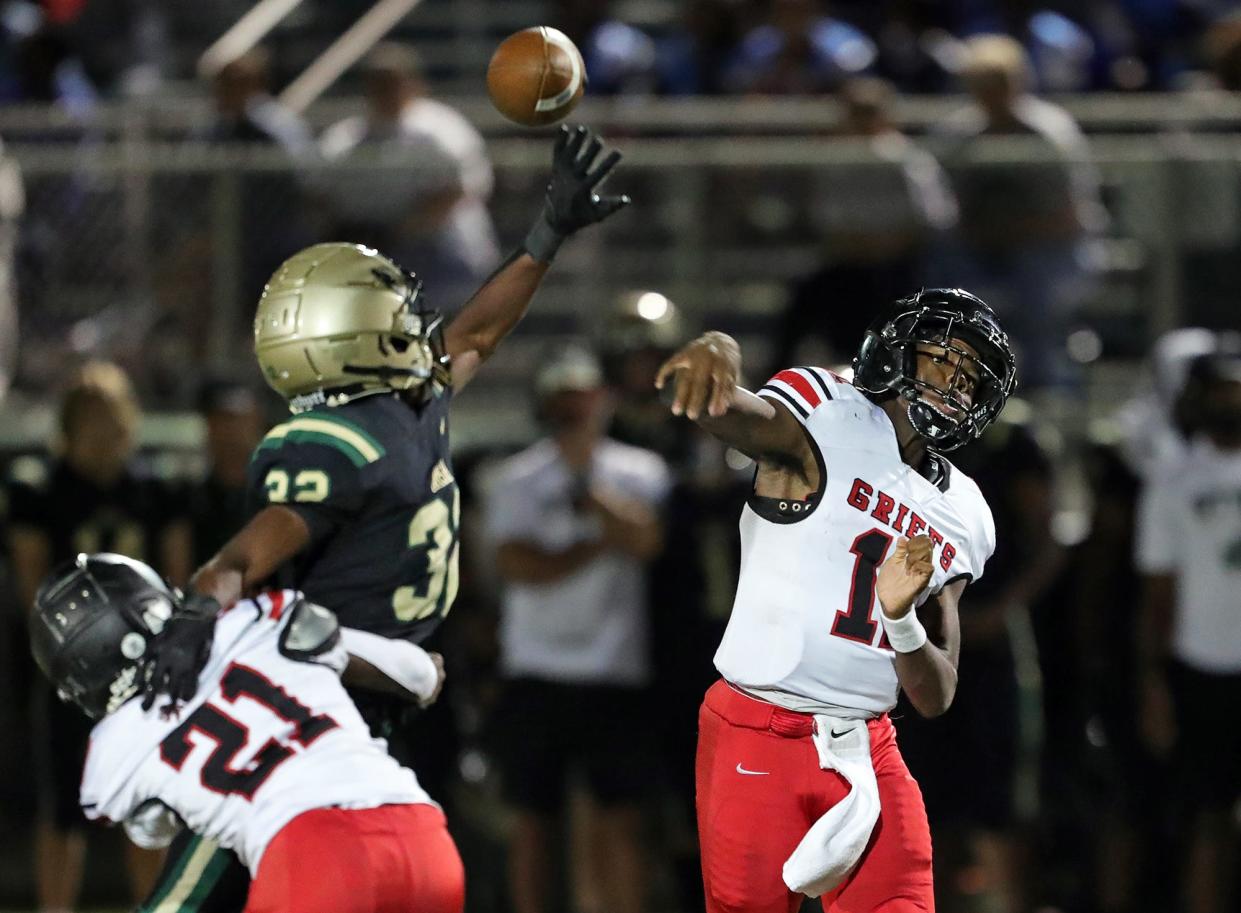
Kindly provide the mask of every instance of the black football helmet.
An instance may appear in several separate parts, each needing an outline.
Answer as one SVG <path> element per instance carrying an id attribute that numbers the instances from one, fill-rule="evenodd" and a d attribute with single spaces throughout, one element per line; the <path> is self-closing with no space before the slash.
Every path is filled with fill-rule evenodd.
<path id="1" fill-rule="evenodd" d="M 925 289 L 910 297 L 892 303 L 870 324 L 853 364 L 855 387 L 877 400 L 898 396 L 907 402 L 911 424 L 933 450 L 950 451 L 980 436 L 999 414 L 1016 386 L 1016 363 L 1008 338 L 990 307 L 977 297 L 961 289 Z M 960 359 L 947 390 L 918 379 L 917 354 L 918 345 L 936 345 L 956 353 Z M 954 392 L 966 365 L 975 367 L 978 380 L 968 404 Z M 954 410 L 951 415 L 923 395 L 929 390 Z"/>
<path id="2" fill-rule="evenodd" d="M 31 648 L 37 664 L 56 687 L 62 700 L 74 702 L 93 719 L 98 719 L 120 707 L 144 688 L 149 646 L 180 604 L 180 595 L 149 566 L 120 555 L 104 553 L 80 556 L 57 567 L 42 583 L 36 596 L 30 628 Z"/>

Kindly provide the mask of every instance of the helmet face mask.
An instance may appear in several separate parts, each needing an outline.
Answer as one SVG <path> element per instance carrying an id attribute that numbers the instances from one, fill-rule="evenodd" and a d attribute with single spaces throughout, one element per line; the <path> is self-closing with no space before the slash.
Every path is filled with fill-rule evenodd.
<path id="1" fill-rule="evenodd" d="M 138 694 L 144 685 L 150 644 L 179 605 L 179 595 L 148 567 L 119 555 L 83 555 L 58 567 L 45 579 L 36 597 L 30 628 L 31 647 L 37 664 L 55 686 L 62 700 L 76 704 L 92 719 L 102 718 Z"/>
<path id="2" fill-rule="evenodd" d="M 423 391 L 424 395 L 450 383 L 449 362 L 442 343 L 442 315 L 425 307 L 421 281 L 376 251 L 351 243 L 314 244 L 285 261 L 270 279 L 259 302 L 255 320 L 255 354 L 269 384 L 286 398 L 295 413 L 323 404 L 338 405 L 372 393 Z"/>
<path id="3" fill-rule="evenodd" d="M 985 302 L 961 290 L 933 289 L 896 302 L 870 326 L 854 363 L 855 383 L 859 389 L 875 398 L 901 397 L 906 403 L 910 422 L 933 450 L 950 451 L 978 437 L 998 416 L 1015 385 L 1015 361 L 1006 336 Z M 935 364 L 947 364 L 951 371 L 924 371 L 920 358 Z M 923 375 L 930 373 L 944 379 L 939 384 Z"/>

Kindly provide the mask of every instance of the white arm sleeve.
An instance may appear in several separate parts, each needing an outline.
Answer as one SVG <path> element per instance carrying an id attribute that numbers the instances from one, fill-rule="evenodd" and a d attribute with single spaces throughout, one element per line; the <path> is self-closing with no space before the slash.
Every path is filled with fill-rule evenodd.
<path id="1" fill-rule="evenodd" d="M 420 700 L 430 699 L 438 682 L 438 672 L 429 654 L 421 648 L 407 641 L 389 639 L 355 629 L 341 628 L 341 641 L 347 653 L 370 664 Z"/>

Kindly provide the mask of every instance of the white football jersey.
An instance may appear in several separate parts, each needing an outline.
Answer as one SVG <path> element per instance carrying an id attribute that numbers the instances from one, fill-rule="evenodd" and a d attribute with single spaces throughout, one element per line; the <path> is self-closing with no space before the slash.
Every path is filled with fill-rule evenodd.
<path id="1" fill-rule="evenodd" d="M 1176 580 L 1171 652 L 1175 658 L 1199 670 L 1216 675 L 1235 675 L 1241 672 L 1241 602 L 1237 595 L 1241 590 L 1241 453 L 1218 450 L 1206 440 L 1196 440 L 1180 457 L 1173 456 L 1153 470 L 1139 501 L 1136 529 L 1136 554 L 1138 570 L 1151 575 L 1174 575 Z"/>
<path id="2" fill-rule="evenodd" d="M 282 827 L 302 812 L 325 807 L 361 809 L 390 804 L 431 803 L 412 772 L 400 766 L 371 734 L 338 678 L 348 659 L 340 646 L 314 659 L 291 659 L 279 650 L 281 635 L 293 613 L 286 610 L 299 599 L 293 591 L 278 591 L 239 603 L 218 618 L 211 654 L 200 678 L 197 694 L 175 717 L 164 719 L 157 706 L 145 712 L 136 698 L 101 720 L 92 731 L 79 798 L 87 818 L 123 822 L 148 801 L 158 800 L 176 812 L 191 830 L 235 851 L 253 874 L 267 845 Z"/>
<path id="3" fill-rule="evenodd" d="M 874 594 L 878 568 L 901 536 L 929 535 L 934 544 L 932 581 L 917 605 L 955 579 L 978 579 L 995 546 L 993 516 L 975 483 L 940 456 L 939 484 L 931 482 L 901 460 L 893 425 L 886 413 L 841 378 L 817 367 L 780 371 L 758 394 L 787 408 L 805 426 L 825 481 L 820 495 L 801 502 L 751 496 L 741 517 L 742 559 L 734 607 L 714 664 L 727 681 L 792 709 L 868 718 L 893 708 L 899 691 L 893 650 L 886 643 Z"/>

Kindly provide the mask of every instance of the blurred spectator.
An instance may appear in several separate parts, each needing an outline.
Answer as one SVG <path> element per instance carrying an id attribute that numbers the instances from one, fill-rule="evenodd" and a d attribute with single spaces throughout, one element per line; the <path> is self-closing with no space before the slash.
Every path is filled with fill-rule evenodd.
<path id="1" fill-rule="evenodd" d="M 1221 88 L 1231 92 L 1241 91 L 1241 14 L 1235 14 L 1219 20 L 1208 29 L 1204 37 L 1205 51 L 1213 72 Z"/>
<path id="2" fill-rule="evenodd" d="M 663 38 L 658 45 L 659 61 L 659 88 L 661 93 L 669 95 L 716 95 L 725 93 L 724 70 L 741 39 L 741 0 L 688 0 L 683 6 L 682 26 Z"/>
<path id="3" fill-rule="evenodd" d="M 1135 565 L 1134 541 L 1137 504 L 1143 481 L 1158 475 L 1162 468 L 1185 459 L 1189 444 L 1183 424 L 1176 414 L 1191 363 L 1200 356 L 1221 351 L 1241 352 L 1241 335 L 1217 334 L 1202 328 L 1169 331 L 1156 341 L 1149 356 L 1149 376 L 1117 414 L 1118 440 L 1095 440 L 1086 457 L 1094 513 L 1089 534 L 1080 548 L 1075 592 L 1078 651 L 1083 659 L 1092 718 L 1088 724 L 1092 742 L 1100 748 L 1100 827 L 1096 833 L 1096 897 L 1103 913 L 1126 913 L 1140 902 L 1174 906 L 1177 901 L 1169 887 L 1175 881 L 1166 870 L 1166 846 L 1178 837 L 1169 827 L 1169 770 L 1165 759 L 1156 755 L 1141 734 L 1144 711 L 1138 650 L 1140 630 L 1137 608 L 1141 603 L 1142 577 Z"/>
<path id="4" fill-rule="evenodd" d="M 254 391 L 246 385 L 232 381 L 216 380 L 205 383 L 199 393 L 198 411 L 206 426 L 207 475 L 189 489 L 187 501 L 193 548 L 193 566 L 200 567 L 242 528 L 247 517 L 246 494 L 247 471 L 252 453 L 264 434 L 266 423 Z"/>
<path id="5" fill-rule="evenodd" d="M 202 139 L 216 143 L 271 143 L 280 147 L 295 160 L 302 160 L 315 155 L 313 136 L 302 118 L 282 105 L 270 93 L 270 56 L 263 48 L 254 48 L 225 64 L 214 77 L 212 84 L 215 119 Z"/>
<path id="6" fill-rule="evenodd" d="M 90 80 L 110 96 L 149 96 L 161 87 L 168 64 L 167 21 L 163 3 L 155 0 L 61 0 L 45 4 L 50 18 L 57 26 L 66 30 L 72 45 L 80 56 Z"/>
<path id="7" fill-rule="evenodd" d="M 458 111 L 429 97 L 414 50 L 397 44 L 383 44 L 370 53 L 364 67 L 368 112 L 332 125 L 322 136 L 321 151 L 329 163 L 344 167 L 330 170 L 319 190 L 326 198 L 336 225 L 332 234 L 339 238 L 380 248 L 424 280 L 431 300 L 446 308 L 463 303 L 496 263 L 499 251 L 487 204 L 493 185 L 493 175 L 481 135 Z"/>
<path id="8" fill-rule="evenodd" d="M 1093 268 L 1089 239 L 1105 225 L 1097 178 L 1084 137 L 1068 112 L 1030 94 L 1031 67 L 1024 49 L 1014 39 L 1001 35 L 982 35 L 967 40 L 962 76 L 975 104 L 950 120 L 949 130 L 956 142 L 946 160 L 961 207 L 957 243 L 934 263 L 933 282 L 969 288 L 991 304 L 1017 344 L 1024 388 L 1072 384 L 1074 378 L 1064 344 L 1078 309 L 1090 291 Z M 998 136 L 1025 137 L 1037 143 L 1039 158 L 1021 163 L 985 156 L 985 139 Z"/>
<path id="9" fill-rule="evenodd" d="M 980 439 L 952 453 L 953 464 L 976 481 L 992 511 L 1000 535 L 986 574 L 968 587 L 970 596 L 961 602 L 961 643 L 956 696 L 947 714 L 932 721 L 906 711 L 897 724 L 902 751 L 923 792 L 937 853 L 936 888 L 945 910 L 959 909 L 961 898 L 948 899 L 970 881 L 993 896 L 993 910 L 1013 913 L 1023 909 L 1023 867 L 1015 802 L 1020 743 L 1018 660 L 1012 632 L 1015 627 L 1029 627 L 1029 611 L 1060 571 L 1060 551 L 1052 536 L 1054 471 L 1048 454 L 1040 447 L 1027 424 L 1029 410 L 1011 401 L 1004 415 Z M 978 873 L 974 880 L 961 876 L 964 869 Z"/>
<path id="10" fill-rule="evenodd" d="M 184 296 L 185 275 L 201 269 L 201 264 L 219 256 L 218 247 L 232 240 L 241 268 L 235 295 L 228 296 L 243 307 L 237 324 L 248 329 L 253 305 L 274 269 L 290 255 L 317 240 L 311 227 L 299 175 L 313 174 L 319 153 L 311 132 L 304 120 L 271 96 L 269 89 L 271 59 L 263 48 L 254 48 L 223 66 L 212 80 L 214 119 L 200 138 L 204 142 L 237 148 L 249 145 L 279 149 L 288 159 L 289 171 L 242 167 L 232 171 L 240 185 L 235 190 L 241 211 L 234 233 L 221 237 L 212 209 L 218 206 L 218 197 L 233 190 L 226 180 L 197 181 L 191 186 L 204 192 L 203 209 L 198 215 L 203 234 L 193 236 L 181 253 L 184 259 L 171 274 L 170 296 Z M 191 327 L 203 319 L 198 313 L 211 314 L 211 304 L 195 308 L 180 307 Z M 183 212 L 174 215 L 182 224 L 187 221 Z"/>
<path id="11" fill-rule="evenodd" d="M 157 563 L 162 573 L 180 585 L 188 579 L 190 557 L 185 527 L 174 522 L 166 488 L 132 460 L 141 414 L 127 377 L 113 364 L 91 363 L 78 370 L 61 400 L 59 410 L 60 453 L 48 463 L 33 457 L 15 461 L 9 486 L 9 547 L 21 605 L 31 606 L 39 582 L 52 568 L 82 552 L 110 551 Z M 91 724 L 73 706 L 61 703 L 48 686 L 34 689 L 34 776 L 39 792 L 40 813 L 35 842 L 36 877 L 41 911 L 70 911 L 76 903 L 84 866 L 86 843 L 85 821 L 78 807 L 77 787 Z M 135 901 L 144 897 L 158 871 L 160 856 L 143 851 L 125 841 L 130 882 Z"/>
<path id="12" fill-rule="evenodd" d="M 1176 413 L 1190 366 L 1196 358 L 1215 352 L 1241 354 L 1241 332 L 1217 333 L 1199 326 L 1170 331 L 1156 340 L 1149 355 L 1150 375 L 1136 396 L 1121 407 L 1117 416 L 1121 435 L 1121 451 L 1131 471 L 1144 480 L 1164 464 L 1182 458 L 1188 445 L 1186 430 Z"/>
<path id="13" fill-rule="evenodd" d="M 1209 354 L 1193 361 L 1178 410 L 1191 442 L 1188 452 L 1165 463 L 1143 489 L 1138 518 L 1137 563 L 1145 576 L 1140 645 L 1144 736 L 1151 751 L 1175 758 L 1178 798 L 1183 804 L 1182 833 L 1177 845 L 1186 849 L 1168 868 L 1180 865 L 1181 907 L 1188 913 L 1208 913 L 1232 908 L 1237 832 L 1233 811 L 1241 797 L 1241 732 L 1233 722 L 1241 718 L 1241 630 L 1236 621 L 1241 578 L 1241 355 Z"/>
<path id="14" fill-rule="evenodd" d="M 589 353 L 572 347 L 542 367 L 534 381 L 540 414 L 551 435 L 503 464 L 495 475 L 485 523 L 497 548 L 496 568 L 505 582 L 500 629 L 501 671 L 506 680 L 497 713 L 497 749 L 506 797 L 517 808 L 510 840 L 510 893 L 515 913 L 546 913 L 552 908 L 549 881 L 554 859 L 553 828 L 570 782 L 580 772 L 596 807 L 586 834 L 571 843 L 586 852 L 589 883 L 613 911 L 637 913 L 646 908 L 649 861 L 643 848 L 641 804 L 652 792 L 653 749 L 647 704 L 651 673 L 644 568 L 662 549 L 663 530 L 659 512 L 669 486 L 668 470 L 659 456 L 605 438 L 609 406 L 600 366 Z"/>
<path id="15" fill-rule="evenodd" d="M 655 90 L 657 81 L 657 49 L 655 41 L 642 30 L 611 15 L 612 4 L 606 0 L 559 0 L 554 17 L 559 26 L 578 46 L 583 56 L 590 93 L 599 95 L 648 94 Z"/>
<path id="16" fill-rule="evenodd" d="M 1175 907 L 1175 896 L 1167 887 L 1173 879 L 1167 869 L 1167 848 L 1176 836 L 1168 832 L 1168 766 L 1151 752 L 1140 735 L 1142 714 L 1137 657 L 1141 577 L 1134 565 L 1134 524 L 1141 479 L 1120 449 L 1106 441 L 1095 441 L 1085 459 L 1093 507 L 1090 533 L 1077 551 L 1077 566 L 1072 612 L 1078 620 L 1074 645 L 1083 665 L 1089 717 L 1086 730 L 1090 745 L 1098 751 L 1096 803 L 1079 811 L 1078 822 L 1094 818 L 1094 900 L 1100 913 L 1129 913 L 1140 906 Z"/>
<path id="17" fill-rule="evenodd" d="M 768 22 L 752 30 L 745 36 L 725 76 L 727 87 L 734 93 L 778 95 L 817 94 L 833 91 L 848 77 L 863 73 L 874 64 L 877 53 L 875 45 L 867 35 L 844 21 L 832 18 L 824 13 L 821 0 L 767 0 Z"/>
<path id="18" fill-rule="evenodd" d="M 948 76 L 945 62 L 956 42 L 948 29 L 948 16 L 945 4 L 924 0 L 897 0 L 883 5 L 868 4 L 866 26 L 876 39 L 878 57 L 877 68 L 882 75 L 892 80 L 903 92 L 920 93 L 942 92 L 947 88 Z"/>
<path id="19" fill-rule="evenodd" d="M 895 128 L 891 115 L 892 87 L 882 79 L 860 78 L 848 81 L 838 95 L 843 111 L 841 136 L 857 142 L 866 160 L 849 169 L 823 169 L 816 175 L 811 203 L 813 217 L 822 240 L 824 265 L 794 285 L 787 311 L 782 317 L 773 364 L 835 364 L 851 360 L 877 307 L 902 297 L 920 284 L 923 258 L 928 244 L 937 234 L 953 228 L 957 206 L 942 169 L 931 155 L 917 147 Z"/>
<path id="20" fill-rule="evenodd" d="M 39 11 L 33 11 L 20 26 L 21 30 L 14 34 L 13 93 L 18 101 L 58 104 L 71 115 L 84 118 L 91 114 L 98 100 L 98 89 L 86 72 L 80 59 L 64 31 L 44 22 Z"/>

